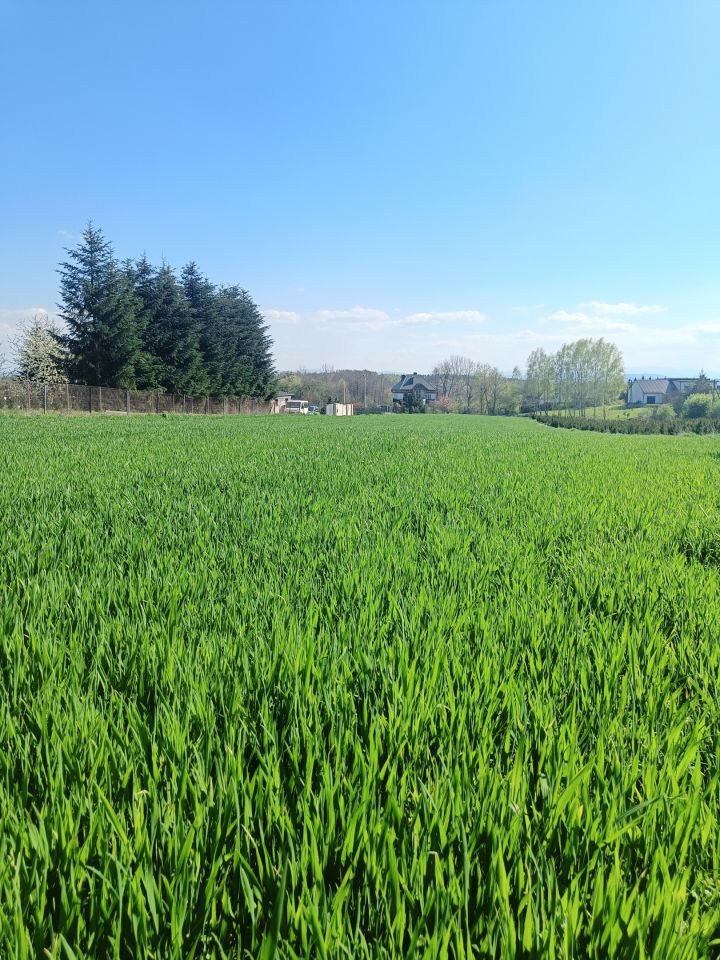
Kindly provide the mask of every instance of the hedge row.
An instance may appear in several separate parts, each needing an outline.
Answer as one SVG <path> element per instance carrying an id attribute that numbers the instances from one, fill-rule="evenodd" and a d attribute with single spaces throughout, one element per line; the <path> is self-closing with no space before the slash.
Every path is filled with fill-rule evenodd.
<path id="1" fill-rule="evenodd" d="M 559 427 L 619 434 L 670 434 L 675 435 L 685 433 L 705 434 L 720 433 L 720 420 L 708 418 L 683 419 L 679 418 L 665 419 L 649 417 L 625 419 L 603 419 L 587 417 L 551 415 L 538 414 L 534 416 L 537 421 L 552 427 Z"/>

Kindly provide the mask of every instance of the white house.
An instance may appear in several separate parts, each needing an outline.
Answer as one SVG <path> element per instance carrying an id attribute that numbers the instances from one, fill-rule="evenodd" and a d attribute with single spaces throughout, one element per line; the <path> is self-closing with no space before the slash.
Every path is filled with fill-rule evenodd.
<path id="1" fill-rule="evenodd" d="M 689 395 L 699 382 L 697 378 L 648 378 L 640 377 L 628 382 L 627 401 L 628 406 L 645 405 L 656 405 Z M 715 384 L 715 381 L 708 381 L 711 390 Z"/>
<path id="2" fill-rule="evenodd" d="M 660 404 L 668 400 L 668 390 L 670 382 L 667 378 L 656 378 L 648 379 L 643 378 L 630 381 L 628 385 L 627 400 L 628 405 L 651 405 Z"/>
<path id="3" fill-rule="evenodd" d="M 354 408 L 352 403 L 341 403 L 337 402 L 335 403 L 330 403 L 326 405 L 325 410 L 326 415 L 333 416 L 352 416 L 354 413 Z"/>

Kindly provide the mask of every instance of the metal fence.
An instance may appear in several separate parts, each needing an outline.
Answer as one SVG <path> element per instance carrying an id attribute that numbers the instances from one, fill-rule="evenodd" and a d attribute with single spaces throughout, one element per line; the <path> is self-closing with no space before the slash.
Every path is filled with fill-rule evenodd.
<path id="1" fill-rule="evenodd" d="M 268 414 L 270 409 L 267 401 L 236 397 L 189 396 L 185 395 L 73 384 L 46 384 L 0 377 L 0 410 L 10 410 L 34 412 L 130 414 L 146 414 L 175 413 L 213 415 L 234 414 Z"/>

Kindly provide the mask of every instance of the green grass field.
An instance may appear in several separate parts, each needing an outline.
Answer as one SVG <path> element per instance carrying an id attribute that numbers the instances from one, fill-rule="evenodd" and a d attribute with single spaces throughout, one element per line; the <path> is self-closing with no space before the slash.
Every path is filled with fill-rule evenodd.
<path id="1" fill-rule="evenodd" d="M 470 417 L 282 418 L 5 418 L 0 428 L 0 957 L 134 957 L 703 957 L 720 950 L 720 622 L 720 438 L 630 437 L 552 430 L 530 421 Z"/>

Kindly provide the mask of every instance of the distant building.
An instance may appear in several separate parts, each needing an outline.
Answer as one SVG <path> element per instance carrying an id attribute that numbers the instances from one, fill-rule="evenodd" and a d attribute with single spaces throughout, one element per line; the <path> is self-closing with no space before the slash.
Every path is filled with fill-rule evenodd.
<path id="1" fill-rule="evenodd" d="M 399 381 L 391 387 L 393 405 L 406 404 L 410 399 L 419 405 L 423 405 L 437 399 L 437 388 L 424 377 L 415 372 L 407 375 L 402 375 Z"/>
<path id="2" fill-rule="evenodd" d="M 288 401 L 292 399 L 292 394 L 280 393 L 275 396 L 270 402 L 270 414 L 278 414 L 284 411 L 284 409 Z"/>
<path id="3" fill-rule="evenodd" d="M 654 405 L 673 401 L 674 399 L 686 397 L 695 390 L 699 382 L 698 378 L 648 378 L 640 377 L 628 382 L 627 401 L 628 406 L 647 405 Z M 716 389 L 716 382 L 707 380 L 710 389 Z"/>
<path id="4" fill-rule="evenodd" d="M 352 416 L 354 413 L 354 407 L 352 403 L 340 403 L 336 402 L 334 403 L 330 403 L 326 405 L 325 410 L 326 415 L 333 416 Z"/>

